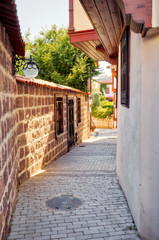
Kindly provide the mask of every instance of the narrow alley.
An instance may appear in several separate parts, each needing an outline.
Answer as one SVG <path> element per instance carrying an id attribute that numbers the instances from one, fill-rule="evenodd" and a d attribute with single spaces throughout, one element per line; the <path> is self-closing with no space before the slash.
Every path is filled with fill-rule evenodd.
<path id="1" fill-rule="evenodd" d="M 116 141 L 117 129 L 96 129 L 96 132 L 92 133 L 91 138 L 85 141 L 65 155 L 53 162 L 40 173 L 31 178 L 21 185 L 19 189 L 17 204 L 12 221 L 10 234 L 7 240 L 45 240 L 49 239 L 64 240 L 87 240 L 91 239 L 100 240 L 135 240 L 139 239 L 125 198 L 118 184 L 115 173 L 116 149 Z M 49 201 L 51 198 L 60 197 L 58 201 Z"/>

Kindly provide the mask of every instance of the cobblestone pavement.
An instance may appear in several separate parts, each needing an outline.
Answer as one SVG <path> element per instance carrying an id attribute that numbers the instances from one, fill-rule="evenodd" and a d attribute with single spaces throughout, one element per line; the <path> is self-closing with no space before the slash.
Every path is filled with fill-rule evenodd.
<path id="1" fill-rule="evenodd" d="M 11 225 L 11 231 L 8 240 L 46 240 L 50 239 L 59 240 L 87 240 L 91 239 L 96 240 L 135 240 L 139 239 L 133 223 L 131 215 L 128 208 L 126 200 L 118 184 L 115 174 L 116 144 L 116 130 L 112 130 L 96 129 L 91 138 L 85 141 L 68 153 L 52 163 L 41 173 L 33 177 L 20 186 L 16 208 Z M 76 209 L 70 210 L 52 210 L 46 206 L 46 201 L 50 199 L 62 195 L 71 195 L 80 199 L 83 201 L 83 205 Z"/>

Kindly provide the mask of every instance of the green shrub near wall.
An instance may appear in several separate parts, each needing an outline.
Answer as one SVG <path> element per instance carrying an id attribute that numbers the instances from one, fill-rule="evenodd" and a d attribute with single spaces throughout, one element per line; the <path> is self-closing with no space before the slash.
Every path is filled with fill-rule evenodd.
<path id="1" fill-rule="evenodd" d="M 104 108 L 112 108 L 113 110 L 113 102 L 106 101 L 102 101 L 100 104 L 101 107 Z"/>
<path id="2" fill-rule="evenodd" d="M 93 98 L 92 111 L 92 116 L 99 119 L 105 119 L 107 117 L 112 115 L 113 114 L 113 110 L 114 106 L 113 102 L 111 102 L 107 101 L 105 96 L 102 95 L 100 98 L 99 94 L 94 94 Z"/>

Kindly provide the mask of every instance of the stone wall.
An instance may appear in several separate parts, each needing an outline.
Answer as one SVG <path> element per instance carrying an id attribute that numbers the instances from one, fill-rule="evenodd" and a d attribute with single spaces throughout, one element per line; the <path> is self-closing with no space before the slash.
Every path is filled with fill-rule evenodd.
<path id="1" fill-rule="evenodd" d="M 9 223 L 12 210 L 16 196 L 16 182 L 17 176 L 18 154 L 17 131 L 17 117 L 15 105 L 16 83 L 15 79 L 12 75 L 12 48 L 7 34 L 2 24 L 0 22 L 0 239 L 4 240 L 7 231 L 7 227 Z"/>
<path id="2" fill-rule="evenodd" d="M 108 116 L 106 119 L 100 119 L 92 117 L 92 120 L 96 127 L 97 128 L 114 128 L 114 123 L 113 116 L 109 118 Z"/>
<path id="3" fill-rule="evenodd" d="M 28 178 L 37 172 L 52 161 L 56 159 L 60 156 L 64 154 L 68 151 L 68 109 L 66 101 L 70 99 L 74 99 L 74 105 L 75 133 L 77 133 L 77 139 L 76 144 L 80 143 L 84 139 L 88 138 L 89 136 L 88 102 L 85 99 L 85 94 L 75 93 L 66 90 L 53 89 L 48 85 L 34 85 L 23 82 L 17 81 L 17 90 L 16 105 L 17 111 L 18 129 L 17 131 L 18 135 L 18 139 L 19 167 L 18 179 L 19 183 L 21 183 Z M 57 97 L 63 97 L 63 117 L 64 129 L 63 133 L 56 137 L 55 132 L 55 108 L 54 104 Z M 81 123 L 76 124 L 76 119 L 77 109 L 76 102 L 77 97 L 81 99 Z M 40 81 L 43 82 L 47 81 Z"/>

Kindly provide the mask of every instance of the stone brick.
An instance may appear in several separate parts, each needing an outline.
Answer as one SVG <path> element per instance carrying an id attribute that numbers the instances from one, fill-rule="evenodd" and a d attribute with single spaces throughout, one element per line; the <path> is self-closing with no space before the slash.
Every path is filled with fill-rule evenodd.
<path id="1" fill-rule="evenodd" d="M 7 160 L 7 156 L 6 145 L 5 143 L 2 147 L 2 167 L 3 165 Z"/>
<path id="2" fill-rule="evenodd" d="M 11 160 L 8 164 L 8 168 L 9 176 L 11 173 L 12 169 L 12 165 Z"/>
<path id="3" fill-rule="evenodd" d="M 24 89 L 24 85 L 20 83 L 17 85 L 18 93 L 19 95 L 23 94 Z"/>
<path id="4" fill-rule="evenodd" d="M 21 173 L 25 168 L 25 159 L 21 161 L 20 164 L 20 169 L 19 169 Z"/>
<path id="5" fill-rule="evenodd" d="M 29 107 L 33 107 L 34 106 L 33 97 L 29 97 Z"/>
<path id="6" fill-rule="evenodd" d="M 28 126 L 28 121 L 26 119 L 23 123 L 24 131 L 23 129 L 24 133 L 27 132 Z"/>
<path id="7" fill-rule="evenodd" d="M 2 108 L 1 97 L 0 99 L 0 119 L 2 115 Z"/>
<path id="8" fill-rule="evenodd" d="M 4 85 L 5 79 L 4 75 L 2 71 L 0 71 L 0 90 L 4 90 Z"/>
<path id="9" fill-rule="evenodd" d="M 24 156 L 24 148 L 20 148 L 20 158 L 23 158 Z"/>
<path id="10" fill-rule="evenodd" d="M 21 146 L 25 146 L 27 144 L 26 135 L 24 134 L 19 136 L 18 137 L 18 142 L 19 148 Z"/>
<path id="11" fill-rule="evenodd" d="M 5 185 L 4 187 L 4 184 L 3 179 L 4 178 L 0 177 L 0 198 L 1 200 L 4 192 Z"/>
<path id="12" fill-rule="evenodd" d="M 8 180 L 8 171 L 7 166 L 4 171 L 3 178 L 4 185 L 6 185 Z"/>
<path id="13" fill-rule="evenodd" d="M 38 97 L 38 105 L 41 105 L 42 101 L 41 97 Z"/>
<path id="14" fill-rule="evenodd" d="M 6 104 L 6 100 L 3 98 L 2 100 L 3 106 L 2 110 L 3 108 L 3 112 L 2 112 L 4 116 L 7 112 L 6 109 L 7 111 Z"/>
<path id="15" fill-rule="evenodd" d="M 3 214 L 4 213 L 0 212 L 0 231 L 1 233 L 3 222 Z"/>
<path id="16" fill-rule="evenodd" d="M 24 85 L 24 94 L 28 94 L 28 90 L 29 86 L 28 85 Z"/>
<path id="17" fill-rule="evenodd" d="M 35 109 L 32 109 L 32 116 L 34 116 L 35 118 L 36 113 Z"/>
<path id="18" fill-rule="evenodd" d="M 19 119 L 20 121 L 24 120 L 24 110 L 19 110 Z"/>
<path id="19" fill-rule="evenodd" d="M 24 130 L 23 127 L 23 122 L 22 122 L 18 124 L 17 131 L 18 135 L 22 134 Z"/>
<path id="20" fill-rule="evenodd" d="M 32 86 L 29 85 L 30 95 L 34 95 L 34 88 L 36 87 Z"/>
<path id="21" fill-rule="evenodd" d="M 3 140 L 4 139 L 6 134 L 5 133 L 5 122 L 2 121 L 1 124 L 1 128 L 2 138 L 2 142 Z"/>
<path id="22" fill-rule="evenodd" d="M 28 97 L 24 97 L 24 107 L 28 107 Z"/>
<path id="23" fill-rule="evenodd" d="M 30 151 L 28 146 L 26 146 L 25 149 L 25 157 L 29 155 Z"/>
<path id="24" fill-rule="evenodd" d="M 25 119 L 30 119 L 31 114 L 31 110 L 30 109 L 26 109 L 25 112 Z"/>
<path id="25" fill-rule="evenodd" d="M 12 97 L 10 97 L 10 112 L 12 112 L 15 108 L 15 99 Z"/>
<path id="26" fill-rule="evenodd" d="M 49 107 L 45 107 L 45 114 L 48 114 L 49 112 Z"/>
<path id="27" fill-rule="evenodd" d="M 40 88 L 38 87 L 36 87 L 35 90 L 36 95 L 39 95 L 40 92 Z"/>
<path id="28" fill-rule="evenodd" d="M 3 198 L 3 204 L 2 202 L 3 206 L 2 204 L 3 210 L 3 215 L 6 216 L 7 210 L 7 199 L 8 201 L 7 196 L 5 193 L 5 196 Z M 7 227 L 7 226 L 6 225 L 6 227 Z"/>
<path id="29" fill-rule="evenodd" d="M 45 100 L 46 99 L 42 98 L 42 105 L 45 105 Z"/>

